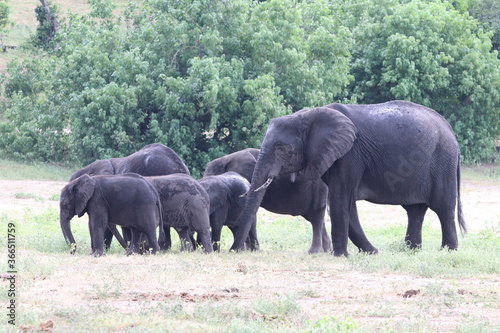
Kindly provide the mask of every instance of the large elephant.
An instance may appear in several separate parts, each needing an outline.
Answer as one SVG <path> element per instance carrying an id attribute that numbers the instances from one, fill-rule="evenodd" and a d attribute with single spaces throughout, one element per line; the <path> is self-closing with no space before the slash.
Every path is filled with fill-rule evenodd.
<path id="1" fill-rule="evenodd" d="M 164 228 L 168 229 L 172 227 L 179 233 L 182 249 L 193 250 L 192 236 L 191 232 L 197 232 L 205 252 L 208 253 L 213 252 L 210 231 L 210 225 L 209 214 L 210 202 L 208 194 L 202 186 L 194 178 L 189 175 L 183 174 L 171 174 L 173 175 L 161 176 L 145 177 L 155 188 L 159 194 L 162 207 L 162 217 Z M 170 237 L 167 235 L 165 243 L 160 244 L 162 248 L 166 248 L 170 247 Z"/>
<path id="2" fill-rule="evenodd" d="M 70 228 L 70 221 L 76 215 L 80 217 L 87 213 L 89 217 L 89 227 L 91 238 L 92 256 L 99 256 L 103 254 L 104 240 L 104 232 L 108 226 L 116 233 L 116 224 L 130 228 L 132 235 L 131 245 L 126 254 L 139 253 L 139 247 L 140 233 L 144 233 L 155 254 L 160 248 L 156 237 L 156 228 L 160 225 L 160 239 L 164 238 L 163 233 L 160 198 L 155 188 L 141 176 L 130 173 L 121 175 L 112 175 L 90 176 L 86 174 L 81 176 L 67 184 L 62 190 L 60 198 L 60 224 L 65 238 L 73 247 L 71 253 L 76 252 L 76 243 Z"/>
<path id="3" fill-rule="evenodd" d="M 462 232 L 466 232 L 460 198 L 460 152 L 458 143 L 451 127 L 445 119 L 432 109 L 406 101 L 392 101 L 386 103 L 370 105 L 354 105 L 332 104 L 312 109 L 301 110 L 293 114 L 273 119 L 270 123 L 263 141 L 251 183 L 248 201 L 241 218 L 246 228 L 241 228 L 232 247 L 233 251 L 241 248 L 250 228 L 250 216 L 256 212 L 267 186 L 277 177 L 289 177 L 291 181 L 322 179 L 327 184 L 332 226 L 333 254 L 337 256 L 348 255 L 347 247 L 348 237 L 362 251 L 376 254 L 377 250 L 367 239 L 359 222 L 356 205 L 356 200 L 366 200 L 374 203 L 400 205 L 406 210 L 408 217 L 408 226 L 405 239 L 410 248 L 420 247 L 422 242 L 421 231 L 425 212 L 429 208 L 438 214 L 442 230 L 442 247 L 457 249 L 458 243 L 455 221 L 455 209 Z"/>
<path id="4" fill-rule="evenodd" d="M 190 171 L 180 157 L 170 148 L 162 144 L 154 143 L 145 146 L 138 151 L 125 157 L 97 160 L 90 164 L 74 172 L 71 176 L 70 181 L 71 181 L 85 174 L 94 175 L 108 175 L 128 173 L 135 173 L 144 176 L 150 176 L 167 175 L 177 173 L 182 173 L 190 175 Z M 107 229 L 104 234 L 105 244 L 105 248 L 108 249 L 113 238 L 113 234 L 111 230 Z M 131 237 L 130 231 L 126 228 L 122 228 L 125 238 L 125 243 L 118 239 L 122 245 L 129 241 Z M 167 229 L 167 238 L 170 234 L 169 229 Z"/>
<path id="5" fill-rule="evenodd" d="M 220 251 L 220 246 L 221 232 L 224 225 L 228 226 L 234 235 L 239 225 L 239 217 L 244 207 L 246 199 L 241 196 L 249 191 L 250 183 L 243 177 L 235 172 L 226 172 L 219 175 L 206 176 L 198 181 L 204 188 L 209 195 L 210 203 L 210 223 L 212 234 L 212 239 L 214 251 Z M 255 243 L 252 232 L 250 232 L 250 244 Z"/>
<path id="6" fill-rule="evenodd" d="M 325 252 L 331 250 L 331 241 L 326 229 L 324 220 L 328 188 L 321 179 L 298 181 L 292 181 L 289 176 L 282 177 L 278 174 L 273 182 L 269 186 L 259 205 L 270 212 L 281 214 L 287 214 L 295 216 L 299 215 L 311 222 L 313 230 L 313 238 L 309 253 Z M 204 176 L 221 174 L 228 171 L 233 171 L 246 178 L 249 182 L 252 181 L 252 177 L 259 153 L 259 149 L 252 148 L 248 148 L 243 150 L 218 158 L 208 163 L 204 172 Z M 250 237 L 253 243 L 257 242 L 257 238 L 255 228 L 255 223 L 251 226 Z M 253 221 L 256 216 L 251 216 Z"/>

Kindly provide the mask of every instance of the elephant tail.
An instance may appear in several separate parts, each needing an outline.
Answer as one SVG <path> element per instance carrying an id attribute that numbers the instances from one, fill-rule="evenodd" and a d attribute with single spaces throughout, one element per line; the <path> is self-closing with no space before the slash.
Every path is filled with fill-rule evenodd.
<path id="1" fill-rule="evenodd" d="M 166 242 L 166 237 L 164 229 L 164 225 L 162 209 L 162 205 L 160 200 L 159 200 L 157 205 L 159 217 L 159 231 L 158 242 L 160 246 L 160 248 L 161 250 L 164 246 Z"/>
<path id="2" fill-rule="evenodd" d="M 461 185 L 461 174 L 460 153 L 458 157 L 457 178 L 457 215 L 459 226 L 461 230 L 462 235 L 466 233 L 467 233 L 467 228 L 463 213 L 461 199 L 460 191 Z"/>

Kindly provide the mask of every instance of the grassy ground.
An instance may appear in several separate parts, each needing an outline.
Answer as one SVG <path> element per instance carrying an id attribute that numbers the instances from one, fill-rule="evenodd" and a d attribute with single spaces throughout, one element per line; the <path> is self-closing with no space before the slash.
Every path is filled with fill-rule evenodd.
<path id="1" fill-rule="evenodd" d="M 232 240 L 227 232 L 223 235 L 222 252 L 217 254 L 181 253 L 177 239 L 172 252 L 151 256 L 123 256 L 123 250 L 115 244 L 105 257 L 89 258 L 90 247 L 86 219 L 74 219 L 72 225 L 79 247 L 76 256 L 69 255 L 58 224 L 58 194 L 71 171 L 52 166 L 36 165 L 28 166 L 0 160 L 0 202 L 10 202 L 9 207 L 0 206 L 1 234 L 6 235 L 9 222 L 15 226 L 16 244 L 16 326 L 8 325 L 6 305 L 11 299 L 6 292 L 0 294 L 3 312 L 0 329 L 9 330 L 68 332 L 185 332 L 198 330 L 214 332 L 498 332 L 500 328 L 500 216 L 498 210 L 500 195 L 498 167 L 466 169 L 463 173 L 463 198 L 467 220 L 475 224 L 473 231 L 460 240 L 460 249 L 454 252 L 440 251 L 440 225 L 430 217 L 425 221 L 423 250 L 415 252 L 406 251 L 401 241 L 405 231 L 405 225 L 392 207 L 359 205 L 360 215 L 368 237 L 382 251 L 376 256 L 360 254 L 351 245 L 349 258 L 335 258 L 328 254 L 307 255 L 311 238 L 310 224 L 300 218 L 260 212 L 258 228 L 262 250 L 254 253 L 227 253 Z M 1 290 L 10 290 L 9 274 L 1 273 L 0 280 Z M 7 253 L 4 249 L 0 265 L 0 272 L 8 271 Z M 7 239 L 2 238 L 2 248 L 6 249 Z M 389 209 L 382 213 L 376 209 Z"/>

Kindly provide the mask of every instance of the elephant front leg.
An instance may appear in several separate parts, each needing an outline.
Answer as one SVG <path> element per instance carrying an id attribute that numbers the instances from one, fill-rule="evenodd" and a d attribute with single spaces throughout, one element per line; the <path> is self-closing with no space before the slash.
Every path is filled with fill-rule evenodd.
<path id="1" fill-rule="evenodd" d="M 91 244 L 92 250 L 91 255 L 95 257 L 102 256 L 104 252 L 104 234 L 107 227 L 107 223 L 102 218 L 91 216 L 89 216 L 89 230 L 91 238 Z"/>
<path id="2" fill-rule="evenodd" d="M 331 235 L 332 235 L 333 251 L 333 256 L 348 256 L 347 246 L 349 231 L 349 222 L 350 214 L 349 210 L 350 204 L 347 199 L 340 195 L 333 195 L 330 192 L 330 214 L 332 226 Z"/>

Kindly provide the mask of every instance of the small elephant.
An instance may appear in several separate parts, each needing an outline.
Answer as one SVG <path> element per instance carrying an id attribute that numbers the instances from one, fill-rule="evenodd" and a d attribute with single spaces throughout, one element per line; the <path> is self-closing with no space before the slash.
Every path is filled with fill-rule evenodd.
<path id="1" fill-rule="evenodd" d="M 260 206 L 269 211 L 274 213 L 291 215 L 295 216 L 299 215 L 310 221 L 313 229 L 313 238 L 309 253 L 327 252 L 331 250 L 331 241 L 325 226 L 324 218 L 325 214 L 328 188 L 321 179 L 298 181 L 291 180 L 290 177 L 282 177 L 278 175 L 271 185 L 270 184 L 261 201 Z M 250 183 L 259 154 L 259 149 L 252 148 L 248 148 L 213 160 L 206 165 L 204 176 L 217 175 L 229 171 L 233 171 L 246 178 Z M 250 236 L 252 243 L 252 249 L 258 244 L 255 222 L 251 222 Z M 249 218 L 255 220 L 255 217 L 250 214 Z"/>
<path id="2" fill-rule="evenodd" d="M 208 194 L 202 186 L 191 176 L 184 174 L 174 174 L 163 176 L 145 177 L 153 186 L 157 191 L 159 195 L 162 207 L 163 224 L 166 229 L 172 227 L 178 232 L 181 240 L 181 246 L 190 250 L 194 248 L 191 232 L 197 232 L 205 252 L 209 253 L 213 251 L 210 232 L 210 221 L 209 216 L 210 202 Z M 170 239 L 167 236 L 165 241 L 160 244 L 162 248 L 168 248 Z"/>
<path id="3" fill-rule="evenodd" d="M 152 176 L 167 175 L 175 173 L 182 173 L 190 175 L 190 171 L 180 157 L 170 148 L 162 144 L 156 143 L 147 145 L 138 151 L 125 157 L 97 160 L 83 168 L 76 171 L 71 175 L 70 181 L 71 181 L 85 174 L 94 175 L 108 175 L 128 173 L 135 173 L 144 176 Z M 113 234 L 117 235 L 117 233 L 112 233 L 110 229 L 107 229 L 104 234 L 105 244 L 105 249 L 109 248 L 112 240 Z M 120 241 L 122 246 L 127 244 L 131 238 L 131 232 L 122 226 L 122 231 L 124 235 L 125 241 Z"/>
<path id="4" fill-rule="evenodd" d="M 250 183 L 243 177 L 235 172 L 227 172 L 220 175 L 206 176 L 198 181 L 204 187 L 208 194 L 210 199 L 210 224 L 212 231 L 212 239 L 214 251 L 220 251 L 220 246 L 221 232 L 223 225 L 227 225 L 234 235 L 239 225 L 238 219 L 243 209 L 246 199 L 241 196 L 249 191 Z M 250 244 L 254 243 L 256 236 L 250 231 Z"/>
<path id="5" fill-rule="evenodd" d="M 458 143 L 449 123 L 434 110 L 406 101 L 393 101 L 384 103 L 369 105 L 345 105 L 336 103 L 312 109 L 303 109 L 293 114 L 276 118 L 271 121 L 263 141 L 252 179 L 247 203 L 241 218 L 242 228 L 232 247 L 233 250 L 242 249 L 252 223 L 251 217 L 257 210 L 267 189 L 274 180 L 288 177 L 290 182 L 321 180 L 327 183 L 332 227 L 333 254 L 337 256 L 348 256 L 347 247 L 348 237 L 361 251 L 372 253 L 379 251 L 367 240 L 359 221 L 356 205 L 356 200 L 365 200 L 379 204 L 401 205 L 407 211 L 408 225 L 405 240 L 411 249 L 421 247 L 421 233 L 424 216 L 429 207 L 438 215 L 442 230 L 442 247 L 457 249 L 458 243 L 455 222 L 455 213 L 457 209 L 458 223 L 463 232 L 467 232 L 460 199 L 460 152 Z"/>
<path id="6" fill-rule="evenodd" d="M 103 255 L 104 239 L 104 233 L 107 227 L 116 232 L 116 225 L 120 225 L 131 229 L 132 233 L 131 245 L 126 254 L 139 253 L 140 233 L 144 233 L 155 254 L 160 248 L 156 236 L 156 228 L 160 226 L 160 239 L 164 239 L 161 215 L 161 207 L 160 198 L 154 187 L 140 175 L 129 173 L 124 175 L 81 176 L 67 184 L 62 190 L 60 198 L 60 225 L 66 240 L 73 245 L 72 254 L 76 251 L 76 243 L 71 231 L 70 224 L 71 219 L 76 215 L 80 217 L 87 213 L 89 217 L 89 227 L 91 239 L 92 256 L 99 256 Z"/>

